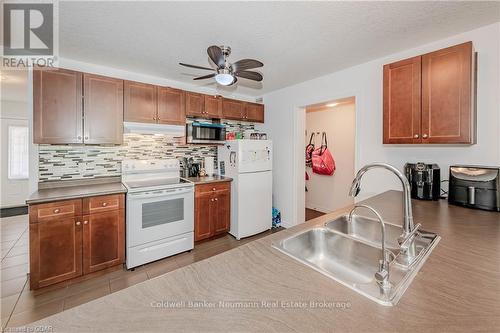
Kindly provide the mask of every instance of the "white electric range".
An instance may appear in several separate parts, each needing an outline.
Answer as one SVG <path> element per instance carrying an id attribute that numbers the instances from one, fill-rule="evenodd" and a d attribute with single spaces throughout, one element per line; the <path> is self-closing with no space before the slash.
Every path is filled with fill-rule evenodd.
<path id="1" fill-rule="evenodd" d="M 157 159 L 153 160 L 122 160 L 122 182 L 128 190 L 126 204 L 126 265 L 128 269 L 185 251 L 191 250 L 194 246 L 194 184 L 180 177 L 180 162 L 175 159 Z"/>

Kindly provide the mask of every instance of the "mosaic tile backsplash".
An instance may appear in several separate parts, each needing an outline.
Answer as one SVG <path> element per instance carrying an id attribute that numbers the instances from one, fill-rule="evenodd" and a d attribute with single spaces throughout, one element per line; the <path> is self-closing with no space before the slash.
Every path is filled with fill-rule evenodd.
<path id="1" fill-rule="evenodd" d="M 39 145 L 39 182 L 107 177 L 121 175 L 121 160 L 126 159 L 158 159 L 192 157 L 197 163 L 207 156 L 215 157 L 215 163 L 217 168 L 217 146 L 191 145 L 181 145 L 173 139 L 162 135 L 128 134 L 124 134 L 123 146 L 85 145 Z M 253 129 L 253 124 L 225 122 L 228 131 L 233 131 Z"/>

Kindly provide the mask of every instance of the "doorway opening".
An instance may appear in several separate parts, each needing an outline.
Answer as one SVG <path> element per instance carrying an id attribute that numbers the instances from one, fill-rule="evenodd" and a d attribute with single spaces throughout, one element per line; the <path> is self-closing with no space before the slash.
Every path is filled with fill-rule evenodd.
<path id="1" fill-rule="evenodd" d="M 355 203 L 354 199 L 347 194 L 355 174 L 355 97 L 349 97 L 311 105 L 305 107 L 305 133 L 303 145 L 306 157 L 305 170 L 305 221 L 309 220 Z M 331 155 L 332 159 L 327 155 Z"/>

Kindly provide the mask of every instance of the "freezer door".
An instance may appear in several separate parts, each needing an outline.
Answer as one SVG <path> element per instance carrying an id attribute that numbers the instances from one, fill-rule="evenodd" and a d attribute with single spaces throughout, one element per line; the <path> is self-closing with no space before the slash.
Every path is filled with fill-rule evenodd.
<path id="1" fill-rule="evenodd" d="M 268 140 L 231 140 L 233 141 L 228 141 L 222 146 L 218 148 L 218 160 L 224 162 L 225 175 L 233 178 L 240 173 L 247 173 L 264 171 L 268 171 L 272 170 L 272 141 Z"/>
<path id="2" fill-rule="evenodd" d="M 238 239 L 254 235 L 269 229 L 272 227 L 272 171 L 240 174 L 237 180 L 237 209 L 235 210 L 236 220 L 232 222 L 230 232 Z"/>
<path id="3" fill-rule="evenodd" d="M 239 140 L 236 155 L 236 161 L 239 174 L 241 173 L 268 171 L 272 170 L 272 142 L 269 140 Z"/>

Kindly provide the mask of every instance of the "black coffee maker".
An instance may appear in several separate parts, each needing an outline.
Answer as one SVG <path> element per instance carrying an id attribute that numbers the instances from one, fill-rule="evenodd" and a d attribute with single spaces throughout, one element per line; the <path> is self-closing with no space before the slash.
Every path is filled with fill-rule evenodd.
<path id="1" fill-rule="evenodd" d="M 411 197 L 416 199 L 427 200 L 438 200 L 440 197 L 440 167 L 436 164 L 427 164 L 419 162 L 420 163 L 405 163 L 405 174 L 410 184 L 411 190 Z"/>

